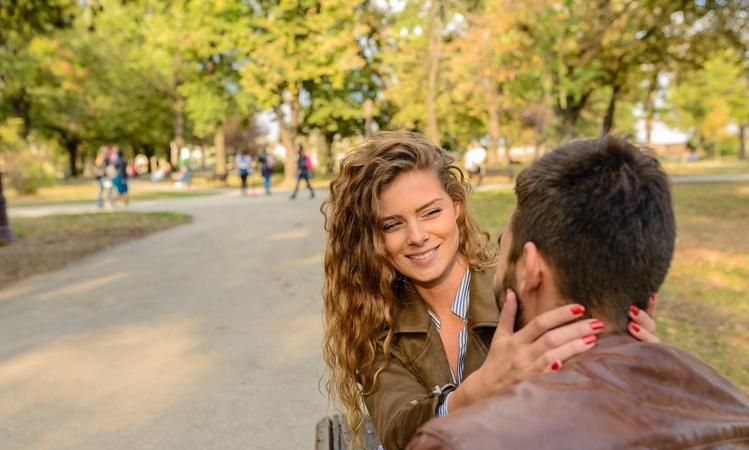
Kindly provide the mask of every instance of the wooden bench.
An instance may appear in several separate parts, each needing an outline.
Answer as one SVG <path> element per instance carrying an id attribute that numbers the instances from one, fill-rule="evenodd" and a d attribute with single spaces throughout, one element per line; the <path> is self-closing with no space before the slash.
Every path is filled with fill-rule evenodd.
<path id="1" fill-rule="evenodd" d="M 211 179 L 212 182 L 220 182 L 226 184 L 228 176 L 228 172 L 223 174 L 213 173 L 210 179 Z"/>
<path id="2" fill-rule="evenodd" d="M 475 185 L 480 187 L 485 177 L 490 176 L 501 176 L 508 177 L 511 183 L 514 179 L 514 172 L 512 167 L 506 166 L 491 166 L 489 167 L 481 166 L 479 172 L 474 172 L 466 171 L 468 179 L 472 184 L 474 179 L 474 178 L 478 177 L 478 180 Z"/>
<path id="3" fill-rule="evenodd" d="M 323 418 L 317 425 L 315 450 L 349 450 L 348 444 L 352 434 L 346 423 L 345 418 L 338 414 Z M 381 449 L 381 445 L 369 417 L 365 415 L 365 419 L 361 432 L 360 430 L 361 441 L 365 450 L 376 450 Z"/>

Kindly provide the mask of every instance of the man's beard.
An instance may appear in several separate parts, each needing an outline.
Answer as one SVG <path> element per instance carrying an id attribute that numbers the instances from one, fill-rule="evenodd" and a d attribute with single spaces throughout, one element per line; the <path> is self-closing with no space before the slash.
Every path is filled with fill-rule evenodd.
<path id="1" fill-rule="evenodd" d="M 515 284 L 515 272 L 516 264 L 508 264 L 508 266 L 503 277 L 500 295 L 502 300 L 502 304 L 504 305 L 506 301 L 506 292 L 509 288 L 515 293 L 517 306 L 513 331 L 516 332 L 524 326 L 523 313 L 523 303 L 520 298 L 518 291 Z"/>

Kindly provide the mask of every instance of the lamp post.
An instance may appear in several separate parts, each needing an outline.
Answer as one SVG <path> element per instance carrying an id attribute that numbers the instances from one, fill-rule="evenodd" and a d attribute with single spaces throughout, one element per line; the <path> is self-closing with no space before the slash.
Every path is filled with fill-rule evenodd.
<path id="1" fill-rule="evenodd" d="M 6 201 L 3 193 L 2 176 L 3 172 L 0 170 L 0 242 L 4 242 L 6 243 L 13 242 L 17 240 L 17 238 L 10 228 L 9 225 L 6 208 Z"/>

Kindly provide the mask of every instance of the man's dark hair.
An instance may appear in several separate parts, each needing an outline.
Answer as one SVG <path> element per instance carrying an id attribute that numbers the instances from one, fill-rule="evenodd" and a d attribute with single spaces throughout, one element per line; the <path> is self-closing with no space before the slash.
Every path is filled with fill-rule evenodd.
<path id="1" fill-rule="evenodd" d="M 598 312 L 608 319 L 609 329 L 626 330 L 628 306 L 633 304 L 644 309 L 651 293 L 657 292 L 665 278 L 673 255 L 675 240 L 675 225 L 669 181 L 657 160 L 623 139 L 606 135 L 597 139 L 581 140 L 565 144 L 542 157 L 518 176 L 516 185 L 517 207 L 511 223 L 513 238 L 509 256 L 510 265 L 516 263 L 522 254 L 524 243 L 531 241 L 552 266 L 558 288 L 563 297 L 585 305 L 589 313 Z"/>

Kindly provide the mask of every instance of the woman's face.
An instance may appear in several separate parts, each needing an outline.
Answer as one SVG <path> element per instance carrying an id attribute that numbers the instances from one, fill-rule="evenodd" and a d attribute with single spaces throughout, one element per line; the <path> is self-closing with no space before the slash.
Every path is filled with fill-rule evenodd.
<path id="1" fill-rule="evenodd" d="M 428 170 L 415 170 L 400 175 L 382 192 L 379 199 L 382 214 L 381 227 L 384 237 L 386 251 L 391 264 L 397 271 L 411 279 L 415 283 L 427 287 L 437 285 L 447 278 L 456 267 L 460 237 L 456 218 L 461 214 L 461 205 L 455 204 L 443 188 L 436 174 Z"/>

